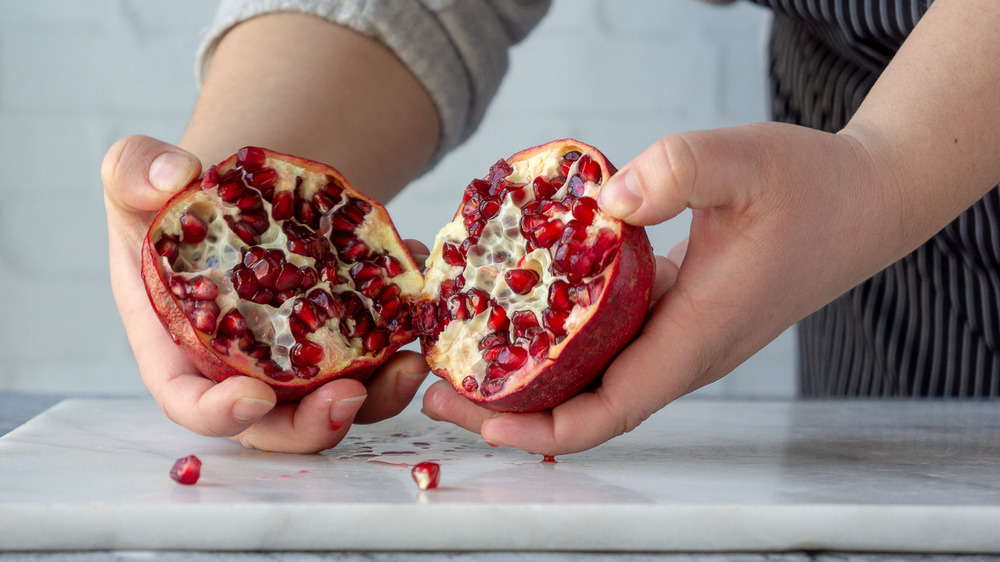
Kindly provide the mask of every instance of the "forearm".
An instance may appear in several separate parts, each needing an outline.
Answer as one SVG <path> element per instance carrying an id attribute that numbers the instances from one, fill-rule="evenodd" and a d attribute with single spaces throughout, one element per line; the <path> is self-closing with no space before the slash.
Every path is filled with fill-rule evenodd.
<path id="1" fill-rule="evenodd" d="M 436 148 L 441 128 L 433 101 L 409 70 L 380 42 L 318 18 L 294 14 L 274 14 L 247 20 L 228 32 L 216 49 L 191 120 L 179 144 L 199 156 L 206 165 L 219 161 L 245 145 L 257 145 L 327 163 L 337 168 L 354 186 L 380 201 L 387 201 L 427 166 Z"/>
<path id="2" fill-rule="evenodd" d="M 906 253 L 930 237 L 1000 182 L 1000 58 L 1000 36 L 995 32 L 1000 23 L 1000 4 L 994 0 L 937 0 L 922 19 L 879 79 L 855 116 L 842 133 L 859 138 L 874 160 L 880 183 L 876 188 L 887 188 L 895 193 L 885 194 L 897 205 L 891 222 L 899 226 L 895 238 L 900 245 L 896 253 Z"/>

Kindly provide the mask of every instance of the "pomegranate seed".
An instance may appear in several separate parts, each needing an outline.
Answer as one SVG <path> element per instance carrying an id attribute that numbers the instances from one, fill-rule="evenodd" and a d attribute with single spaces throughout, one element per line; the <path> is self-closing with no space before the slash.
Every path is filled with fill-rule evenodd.
<path id="1" fill-rule="evenodd" d="M 294 208 L 295 202 L 293 194 L 289 191 L 281 191 L 274 194 L 271 212 L 272 218 L 276 221 L 284 221 L 294 217 Z"/>
<path id="2" fill-rule="evenodd" d="M 521 347 L 510 345 L 502 347 L 496 359 L 496 364 L 508 372 L 515 370 L 521 366 L 526 362 L 528 355 L 528 351 Z"/>
<path id="3" fill-rule="evenodd" d="M 242 196 L 236 203 L 237 207 L 242 211 L 246 212 L 251 211 L 255 211 L 263 208 L 263 204 L 260 196 L 247 190 L 247 194 Z"/>
<path id="4" fill-rule="evenodd" d="M 467 292 L 468 296 L 469 305 L 474 315 L 477 315 L 485 311 L 489 306 L 489 295 L 484 291 L 477 288 L 473 288 Z"/>
<path id="5" fill-rule="evenodd" d="M 395 277 L 403 273 L 403 268 L 400 262 L 395 257 L 388 255 L 383 255 L 377 259 L 377 264 L 384 269 L 389 278 Z"/>
<path id="6" fill-rule="evenodd" d="M 575 175 L 569 179 L 567 185 L 567 194 L 574 197 L 579 197 L 583 195 L 585 191 L 585 184 L 579 175 Z"/>
<path id="7" fill-rule="evenodd" d="M 328 318 L 332 318 L 341 319 L 345 317 L 346 313 L 344 304 L 337 298 L 331 295 L 324 290 L 316 288 L 307 295 L 308 300 L 324 312 Z"/>
<path id="8" fill-rule="evenodd" d="M 365 257 L 369 252 L 368 247 L 365 243 L 356 238 L 353 238 L 341 248 L 337 248 L 340 250 L 340 254 L 341 259 L 348 263 L 353 263 Z"/>
<path id="9" fill-rule="evenodd" d="M 211 334 L 215 331 L 217 318 L 219 312 L 218 307 L 214 301 L 197 301 L 194 309 L 190 315 L 191 321 L 195 328 L 205 333 Z"/>
<path id="10" fill-rule="evenodd" d="M 481 220 L 477 220 L 468 226 L 468 232 L 470 237 L 476 237 L 477 239 L 480 237 L 485 226 L 485 221 Z"/>
<path id="11" fill-rule="evenodd" d="M 182 234 L 182 238 L 185 243 L 197 244 L 203 241 L 207 237 L 208 227 L 206 222 L 197 215 L 188 209 L 182 213 L 179 219 Z"/>
<path id="12" fill-rule="evenodd" d="M 506 373 L 503 373 L 501 369 L 493 363 L 487 364 L 487 377 L 480 386 L 479 391 L 482 396 L 487 397 L 494 395 L 502 390 L 506 383 Z M 493 376 L 489 376 L 492 372 Z"/>
<path id="13" fill-rule="evenodd" d="M 154 245 L 154 248 L 158 254 L 167 260 L 171 265 L 179 256 L 179 245 L 177 239 L 164 234 Z"/>
<path id="14" fill-rule="evenodd" d="M 364 339 L 370 334 L 375 327 L 375 323 L 371 316 L 366 312 L 358 318 L 353 330 L 353 336 Z"/>
<path id="15" fill-rule="evenodd" d="M 321 215 L 324 215 L 330 211 L 339 201 L 339 199 L 335 199 L 329 195 L 321 191 L 315 194 L 312 200 L 314 209 Z"/>
<path id="16" fill-rule="evenodd" d="M 271 168 L 263 168 L 250 172 L 246 174 L 246 179 L 247 183 L 259 189 L 262 193 L 273 192 L 273 189 L 276 184 L 279 177 L 277 171 Z"/>
<path id="17" fill-rule="evenodd" d="M 249 299 L 252 302 L 259 304 L 270 304 L 274 297 L 275 292 L 271 289 L 266 287 L 259 287 Z"/>
<path id="18" fill-rule="evenodd" d="M 381 268 L 370 262 L 360 262 L 351 267 L 349 271 L 351 276 L 357 281 L 364 281 L 381 275 Z"/>
<path id="19" fill-rule="evenodd" d="M 529 239 L 539 247 L 547 248 L 559 240 L 564 230 L 564 224 L 562 220 L 558 219 L 554 219 L 547 222 L 542 226 L 536 229 L 530 233 Z"/>
<path id="20" fill-rule="evenodd" d="M 370 352 L 378 352 L 388 346 L 390 338 L 388 331 L 381 329 L 374 329 L 365 337 L 363 343 L 365 351 Z"/>
<path id="21" fill-rule="evenodd" d="M 478 390 L 479 384 L 475 377 L 470 375 L 465 377 L 462 382 L 462 386 L 465 391 L 470 394 L 474 393 Z"/>
<path id="22" fill-rule="evenodd" d="M 403 303 L 398 297 L 394 297 L 387 300 L 376 303 L 375 308 L 382 318 L 388 322 L 398 317 L 403 308 Z"/>
<path id="23" fill-rule="evenodd" d="M 232 309 L 222 316 L 218 327 L 219 333 L 231 337 L 239 336 L 247 332 L 248 328 L 247 322 L 244 316 L 236 309 Z"/>
<path id="24" fill-rule="evenodd" d="M 580 157 L 581 153 L 577 151 L 569 151 L 563 156 L 563 160 L 560 166 L 560 171 L 563 177 L 568 176 L 569 171 L 573 163 L 577 161 Z"/>
<path id="25" fill-rule="evenodd" d="M 358 288 L 359 291 L 366 296 L 372 299 L 377 298 L 385 286 L 386 281 L 381 276 L 377 276 L 363 282 Z"/>
<path id="26" fill-rule="evenodd" d="M 521 310 L 512 314 L 510 319 L 515 331 L 515 337 L 519 337 L 523 336 L 525 331 L 530 328 L 540 326 L 537 317 L 533 311 L 529 310 Z"/>
<path id="27" fill-rule="evenodd" d="M 490 315 L 487 321 L 487 326 L 492 330 L 506 330 L 509 326 L 509 321 L 505 309 L 501 306 L 495 305 L 493 309 L 491 310 Z"/>
<path id="28" fill-rule="evenodd" d="M 237 295 L 243 299 L 250 299 L 258 289 L 258 284 L 256 276 L 248 269 L 241 268 L 234 269 L 230 277 Z"/>
<path id="29" fill-rule="evenodd" d="M 558 279 L 553 281 L 550 286 L 548 300 L 550 306 L 558 310 L 567 311 L 571 309 L 573 305 L 570 295 L 570 285 L 565 281 Z"/>
<path id="30" fill-rule="evenodd" d="M 536 178 L 532 183 L 532 190 L 536 199 L 547 199 L 552 197 L 557 192 L 558 188 L 545 178 L 540 176 Z"/>
<path id="31" fill-rule="evenodd" d="M 256 147 L 252 147 L 248 146 L 240 149 L 237 153 L 237 163 L 245 169 L 250 170 L 255 170 L 263 167 L 266 161 L 266 155 L 263 149 Z"/>
<path id="32" fill-rule="evenodd" d="M 218 188 L 218 194 L 226 203 L 234 203 L 242 197 L 247 191 L 243 185 L 234 181 L 228 181 L 230 182 L 221 183 Z"/>
<path id="33" fill-rule="evenodd" d="M 468 309 L 466 295 L 462 293 L 458 293 L 448 298 L 446 305 L 451 318 L 458 320 L 468 320 L 471 316 Z"/>
<path id="34" fill-rule="evenodd" d="M 551 343 L 549 333 L 544 331 L 539 331 L 532 335 L 529 342 L 528 351 L 530 355 L 538 361 L 541 361 L 548 357 L 548 354 Z"/>
<path id="35" fill-rule="evenodd" d="M 440 283 L 439 291 L 441 299 L 446 299 L 458 292 L 459 288 L 455 279 L 446 279 Z"/>
<path id="36" fill-rule="evenodd" d="M 207 278 L 199 275 L 188 280 L 187 294 L 191 299 L 203 301 L 213 301 L 217 298 L 219 293 L 218 286 Z"/>
<path id="37" fill-rule="evenodd" d="M 303 323 L 309 332 L 314 332 L 324 325 L 326 321 L 325 315 L 325 311 L 306 299 L 299 298 L 295 300 L 292 306 L 292 313 L 294 317 Z"/>
<path id="38" fill-rule="evenodd" d="M 308 340 L 294 344 L 290 350 L 290 358 L 294 366 L 300 367 L 317 364 L 323 359 L 324 351 L 320 345 Z"/>
<path id="39" fill-rule="evenodd" d="M 488 220 L 496 217 L 499 213 L 501 206 L 499 202 L 493 199 L 485 199 L 480 205 L 479 211 L 483 219 Z"/>
<path id="40" fill-rule="evenodd" d="M 513 171 L 513 169 L 505 159 L 501 159 L 491 166 L 488 175 L 488 180 L 492 185 L 496 185 L 510 175 Z"/>
<path id="41" fill-rule="evenodd" d="M 598 210 L 598 205 L 595 199 L 588 197 L 581 197 L 571 202 L 571 212 L 575 218 L 585 223 L 591 224 Z"/>
<path id="42" fill-rule="evenodd" d="M 579 159 L 578 169 L 585 180 L 592 183 L 599 183 L 602 178 L 602 171 L 600 165 L 588 155 L 582 155 Z"/>
<path id="43" fill-rule="evenodd" d="M 258 241 L 257 236 L 259 234 L 246 224 L 241 222 L 239 223 L 234 222 L 231 217 L 226 217 L 226 221 L 235 234 L 246 244 L 256 244 Z"/>
<path id="44" fill-rule="evenodd" d="M 305 267 L 299 270 L 301 276 L 301 280 L 298 288 L 303 291 L 307 291 L 317 284 L 318 280 L 315 270 Z"/>
<path id="45" fill-rule="evenodd" d="M 442 248 L 442 257 L 447 264 L 454 266 L 459 266 L 464 267 L 466 263 L 458 247 L 451 243 L 445 243 Z"/>
<path id="46" fill-rule="evenodd" d="M 504 346 L 510 343 L 508 334 L 504 331 L 494 331 L 487 334 L 481 339 L 478 346 L 480 350 L 486 350 L 498 346 Z"/>
<path id="47" fill-rule="evenodd" d="M 254 263 L 251 269 L 257 280 L 259 285 L 266 287 L 273 288 L 280 272 L 280 265 L 268 256 Z"/>
<path id="48" fill-rule="evenodd" d="M 281 264 L 276 280 L 275 278 L 274 287 L 279 292 L 296 288 L 301 284 L 302 276 L 298 268 L 294 265 L 286 262 Z"/>
<path id="49" fill-rule="evenodd" d="M 315 365 L 303 365 L 305 366 L 296 367 L 294 370 L 294 376 L 300 378 L 305 379 L 309 379 L 314 377 L 319 373 L 319 368 Z"/>
<path id="50" fill-rule="evenodd" d="M 536 285 L 540 278 L 539 274 L 533 270 L 525 269 L 511 269 L 504 272 L 504 278 L 510 288 L 517 294 L 524 295 L 530 292 Z"/>
<path id="51" fill-rule="evenodd" d="M 193 485 L 199 480 L 202 463 L 198 457 L 194 455 L 190 455 L 176 460 L 170 472 L 170 477 L 179 483 L 185 485 Z"/>
<path id="52" fill-rule="evenodd" d="M 429 462 L 422 462 L 411 468 L 411 475 L 420 490 L 426 490 L 438 487 L 440 478 L 440 467 L 437 463 Z"/>
<path id="53" fill-rule="evenodd" d="M 326 196 L 338 202 L 342 200 L 343 187 L 339 184 L 337 182 L 335 178 L 327 176 L 328 182 L 321 190 Z"/>
<path id="54" fill-rule="evenodd" d="M 554 308 L 546 308 L 542 313 L 542 320 L 543 324 L 554 336 L 558 337 L 567 333 L 564 326 L 568 316 L 565 312 L 553 309 Z"/>
<path id="55" fill-rule="evenodd" d="M 256 262 L 265 257 L 267 251 L 263 248 L 258 246 L 254 246 L 244 250 L 243 261 L 243 265 L 249 268 L 253 266 Z"/>
<path id="56" fill-rule="evenodd" d="M 209 189 L 219 184 L 219 177 L 217 165 L 211 165 L 207 170 L 202 178 L 201 189 Z"/>

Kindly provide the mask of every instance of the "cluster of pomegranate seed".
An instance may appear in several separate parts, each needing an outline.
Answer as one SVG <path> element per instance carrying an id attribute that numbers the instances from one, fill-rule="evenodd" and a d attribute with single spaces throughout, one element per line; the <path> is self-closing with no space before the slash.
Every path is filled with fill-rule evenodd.
<path id="1" fill-rule="evenodd" d="M 247 361 L 275 382 L 314 378 L 331 361 L 343 368 L 354 354 L 379 354 L 391 344 L 401 345 L 414 339 L 408 304 L 396 278 L 410 271 L 416 277 L 408 293 L 418 293 L 423 281 L 414 267 L 405 264 L 410 258 L 394 256 L 391 247 L 361 234 L 374 209 L 373 204 L 343 186 L 340 179 L 328 174 L 318 174 L 277 161 L 270 165 L 265 150 L 250 147 L 239 150 L 231 166 L 210 168 L 185 205 L 164 223 L 152 247 L 166 264 L 164 278 L 179 306 L 217 355 Z"/>
<path id="2" fill-rule="evenodd" d="M 517 170 L 504 159 L 494 164 L 485 178 L 473 180 L 465 190 L 462 204 L 454 222 L 441 231 L 436 247 L 440 252 L 440 260 L 429 264 L 428 280 L 438 280 L 438 302 L 426 305 L 415 320 L 431 345 L 469 338 L 475 339 L 477 356 L 469 358 L 461 367 L 469 372 L 460 380 L 463 391 L 487 398 L 503 390 L 512 373 L 547 361 L 552 347 L 564 341 L 575 307 L 588 307 L 602 295 L 606 283 L 602 273 L 615 258 L 622 242 L 612 220 L 599 211 L 595 196 L 603 177 L 601 166 L 588 155 L 569 149 L 553 164 L 536 175 L 525 170 Z M 454 321 L 464 325 L 442 335 Z"/>

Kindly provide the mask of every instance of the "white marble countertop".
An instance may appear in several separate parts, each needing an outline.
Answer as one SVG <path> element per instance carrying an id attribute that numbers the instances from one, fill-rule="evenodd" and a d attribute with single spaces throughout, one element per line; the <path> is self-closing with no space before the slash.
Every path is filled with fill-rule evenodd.
<path id="1" fill-rule="evenodd" d="M 561 457 L 555 465 L 519 451 L 489 447 L 475 436 L 447 424 L 431 422 L 412 409 L 388 422 L 355 428 L 342 445 L 321 455 L 288 455 L 249 451 L 227 441 L 196 436 L 166 420 L 152 401 L 143 399 L 65 400 L 0 439 L 0 550 L 410 551 L 572 551 L 689 553 L 730 551 L 747 553 L 819 551 L 1000 554 L 1000 402 L 748 402 L 681 400 L 658 413 L 634 432 L 587 452 Z M 175 458 L 196 453 L 204 462 L 201 482 L 191 488 L 178 485 L 166 476 Z M 442 488 L 421 493 L 409 478 L 410 465 L 432 459 L 442 465 Z"/>

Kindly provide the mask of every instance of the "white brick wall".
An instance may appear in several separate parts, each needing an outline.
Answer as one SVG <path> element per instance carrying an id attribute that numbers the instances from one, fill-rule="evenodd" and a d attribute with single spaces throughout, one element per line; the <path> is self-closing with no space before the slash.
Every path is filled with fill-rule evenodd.
<path id="1" fill-rule="evenodd" d="M 196 0 L 153 2 L 137 0 L 0 0 L 0 195 L 0 291 L 4 292 L 0 340 L 0 389 L 105 393 L 144 392 L 110 294 L 99 166 L 107 146 L 126 133 L 143 133 L 174 141 L 180 136 L 196 96 L 193 57 L 201 32 L 214 11 L 215 3 Z M 512 68 L 478 133 L 388 205 L 402 235 L 430 242 L 440 225 L 450 220 L 464 185 L 500 157 L 554 138 L 572 136 L 599 147 L 620 165 L 661 136 L 682 130 L 729 125 L 766 119 L 763 42 L 767 13 L 745 3 L 719 9 L 693 0 L 557 0 L 547 19 L 512 55 Z M 793 392 L 793 346 L 787 333 L 725 380 L 701 392 L 718 396 L 790 396 Z M 685 234 L 686 218 L 650 229 L 655 248 L 664 253 Z"/>

